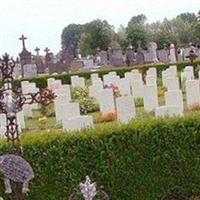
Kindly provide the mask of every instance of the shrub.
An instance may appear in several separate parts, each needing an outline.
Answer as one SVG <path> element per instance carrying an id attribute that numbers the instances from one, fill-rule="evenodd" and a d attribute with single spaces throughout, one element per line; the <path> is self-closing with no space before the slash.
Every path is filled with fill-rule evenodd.
<path id="1" fill-rule="evenodd" d="M 200 111 L 200 104 L 198 103 L 196 103 L 192 105 L 186 110 L 191 111 Z"/>
<path id="2" fill-rule="evenodd" d="M 144 103 L 143 98 L 139 98 L 135 99 L 135 105 L 136 107 L 140 107 L 144 106 Z"/>
<path id="3" fill-rule="evenodd" d="M 47 86 L 47 79 L 49 78 L 53 78 L 61 80 L 63 84 L 70 84 L 70 76 L 73 75 L 79 75 L 80 77 L 84 77 L 86 80 L 91 78 L 90 77 L 91 73 L 93 73 L 94 72 L 90 72 L 86 71 L 88 72 L 82 72 L 71 74 L 63 74 L 53 75 L 43 76 L 31 78 L 25 78 L 21 80 L 16 80 L 15 83 L 16 86 L 20 86 L 20 82 L 23 80 L 27 80 L 36 83 L 37 87 L 42 88 L 48 87 Z M 103 77 L 103 76 L 111 71 L 115 71 L 118 73 L 116 74 L 123 78 L 125 73 L 130 71 L 133 69 L 139 69 L 142 74 L 144 75 L 148 69 L 152 67 L 156 67 L 158 72 L 158 76 L 161 77 L 161 71 L 164 70 L 170 66 L 172 64 L 159 64 L 142 65 L 129 67 L 114 68 L 104 69 L 100 71 L 98 71 L 99 77 Z M 192 64 L 188 62 L 178 63 L 176 64 L 178 69 L 178 71 L 182 71 L 185 66 L 189 65 L 193 65 L 194 67 L 195 72 L 197 72 L 198 64 L 200 64 L 200 61 L 196 61 Z M 0 84 L 1 86 L 1 82 Z"/>
<path id="4" fill-rule="evenodd" d="M 84 88 L 78 87 L 72 89 L 72 99 L 79 103 L 80 104 L 80 108 L 81 114 L 85 114 L 98 111 L 99 110 L 99 106 L 93 98 L 89 97 L 89 91 L 87 87 Z"/>
<path id="5" fill-rule="evenodd" d="M 25 198 L 28 200 L 47 200 L 67 199 L 85 178 L 86 174 L 90 176 L 92 180 L 96 181 L 98 185 L 103 185 L 111 200 L 158 200 L 162 199 L 170 194 L 174 194 L 174 189 L 181 196 L 188 198 L 200 194 L 200 186 L 199 188 L 200 176 L 199 158 L 200 152 L 200 114 L 191 114 L 184 118 L 158 119 L 154 119 L 136 120 L 127 125 L 121 125 L 105 124 L 95 129 L 87 130 L 71 134 L 60 131 L 48 133 L 44 131 L 37 134 L 24 134 L 22 138 L 25 159 L 31 163 L 35 173 L 35 178 L 31 184 L 31 193 Z M 4 141 L 0 141 L 0 153 L 8 151 L 7 146 Z M 11 200 L 8 196 L 3 193 L 3 181 L 0 181 L 0 188 L 1 196 L 6 200 Z"/>

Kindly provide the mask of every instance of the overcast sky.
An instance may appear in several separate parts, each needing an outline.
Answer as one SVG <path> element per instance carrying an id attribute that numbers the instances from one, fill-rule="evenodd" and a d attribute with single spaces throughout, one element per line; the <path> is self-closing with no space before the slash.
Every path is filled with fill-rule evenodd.
<path id="1" fill-rule="evenodd" d="M 143 13 L 147 16 L 149 22 L 153 22 L 158 20 L 162 20 L 166 17 L 170 19 L 183 12 L 192 12 L 197 13 L 200 9 L 200 0 L 0 0 L 0 55 L 2 55 L 5 51 L 12 55 L 16 56 L 21 51 L 22 45 L 18 39 L 22 33 L 28 37 L 26 44 L 28 50 L 34 53 L 34 49 L 37 45 L 41 50 L 41 54 L 43 54 L 43 49 L 48 46 L 55 54 L 60 48 L 60 36 L 63 28 L 72 23 L 78 23 L 82 24 L 98 18 L 101 19 L 105 19 L 117 29 L 121 23 L 126 26 L 132 16 Z"/>

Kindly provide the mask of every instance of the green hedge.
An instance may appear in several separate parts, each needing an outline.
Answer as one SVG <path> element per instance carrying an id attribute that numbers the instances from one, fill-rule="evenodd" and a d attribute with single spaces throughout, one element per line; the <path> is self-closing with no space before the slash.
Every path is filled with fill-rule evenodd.
<path id="1" fill-rule="evenodd" d="M 149 120 L 135 121 L 126 126 L 118 125 L 103 125 L 93 130 L 83 131 L 80 133 L 70 134 L 59 132 L 34 134 L 26 134 L 23 138 L 25 157 L 32 165 L 36 176 L 31 185 L 31 192 L 27 198 L 29 200 L 67 200 L 69 196 L 79 184 L 88 175 L 100 185 L 103 185 L 111 200 L 160 200 L 165 195 L 175 191 L 184 196 L 189 197 L 200 193 L 200 114 L 191 114 L 184 118 L 160 119 L 159 120 L 153 119 Z M 0 152 L 5 151 L 5 145 L 2 141 L 0 147 Z M 0 191 L 3 194 L 3 185 L 1 180 Z M 6 195 L 3 195 L 6 200 L 9 199 Z"/>
<path id="2" fill-rule="evenodd" d="M 62 80 L 62 83 L 65 84 L 70 84 L 70 76 L 73 75 L 79 75 L 80 77 L 84 77 L 85 79 L 89 79 L 92 72 L 78 72 L 80 73 L 72 74 L 67 74 L 53 75 L 38 77 L 31 78 L 27 79 L 22 79 L 24 80 L 28 80 L 36 83 L 37 87 L 41 88 L 45 88 L 47 85 L 47 79 L 53 77 L 53 78 Z M 161 75 L 161 71 L 169 67 L 171 65 L 169 64 L 156 64 L 152 65 L 148 65 L 140 66 L 142 65 L 129 67 L 114 68 L 104 69 L 100 71 L 98 71 L 99 76 L 101 77 L 111 71 L 116 71 L 117 73 L 120 77 L 124 77 L 124 75 L 125 73 L 130 71 L 133 69 L 140 69 L 144 74 L 145 72 L 145 71 L 152 67 L 156 67 L 158 72 L 159 76 Z M 185 62 L 183 63 L 178 63 L 176 64 L 179 72 L 180 71 L 183 70 L 184 67 L 188 65 L 191 65 L 191 63 Z M 195 70 L 200 63 L 200 61 L 197 61 L 193 63 L 193 65 L 195 68 Z M 17 86 L 21 86 L 20 85 L 21 80 L 17 80 L 16 83 Z"/>

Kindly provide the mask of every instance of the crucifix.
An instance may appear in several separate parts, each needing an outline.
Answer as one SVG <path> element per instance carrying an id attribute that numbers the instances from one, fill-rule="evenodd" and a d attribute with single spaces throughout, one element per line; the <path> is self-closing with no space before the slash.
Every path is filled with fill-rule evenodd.
<path id="1" fill-rule="evenodd" d="M 26 49 L 25 44 L 25 40 L 28 38 L 26 37 L 22 34 L 21 38 L 18 39 L 22 41 L 23 49 Z"/>
<path id="2" fill-rule="evenodd" d="M 55 97 L 51 90 L 45 89 L 35 93 L 22 94 L 21 89 L 14 87 L 13 70 L 16 62 L 11 58 L 6 53 L 0 60 L 0 70 L 2 74 L 2 79 L 3 85 L 0 89 L 0 113 L 6 115 L 6 130 L 5 135 L 8 141 L 16 144 L 20 142 L 20 135 L 19 126 L 17 118 L 17 113 L 22 111 L 23 105 L 28 104 L 39 103 L 43 105 L 48 105 L 52 102 Z M 5 177 L 4 181 L 6 189 L 6 193 L 14 193 L 14 199 L 19 200 L 25 199 L 23 193 L 29 192 L 28 185 L 29 181 L 34 177 L 33 171 L 30 165 L 21 157 L 23 153 L 21 147 L 19 147 L 14 154 L 9 154 L 0 156 L 0 168 L 3 172 Z M 10 181 L 13 181 L 18 187 L 12 188 Z M 15 171 L 15 173 L 12 172 Z"/>
<path id="3" fill-rule="evenodd" d="M 50 51 L 48 47 L 47 46 L 44 50 L 45 54 L 46 52 L 45 59 L 46 69 L 48 69 L 48 63 L 50 59 L 49 51 Z"/>
<path id="4" fill-rule="evenodd" d="M 36 51 L 37 56 L 39 56 L 39 52 L 40 50 L 37 46 L 34 51 Z"/>

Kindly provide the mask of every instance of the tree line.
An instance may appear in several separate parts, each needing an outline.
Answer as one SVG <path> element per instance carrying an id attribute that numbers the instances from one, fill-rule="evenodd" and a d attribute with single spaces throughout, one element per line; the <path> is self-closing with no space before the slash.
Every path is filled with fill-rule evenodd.
<path id="1" fill-rule="evenodd" d="M 151 41 L 157 42 L 158 48 L 162 48 L 172 43 L 182 46 L 187 46 L 191 42 L 196 44 L 200 44 L 200 10 L 198 14 L 192 13 L 183 13 L 170 20 L 166 18 L 162 21 L 158 21 L 153 23 L 147 23 L 147 17 L 143 14 L 138 15 L 131 18 L 126 27 L 121 25 L 116 32 L 114 26 L 110 25 L 106 20 L 97 19 L 83 25 L 79 24 L 70 24 L 62 30 L 61 39 L 62 48 L 67 48 L 72 55 L 77 56 L 78 53 L 80 53 L 84 56 L 96 54 L 97 49 L 106 50 L 111 47 L 113 42 L 118 42 L 124 51 L 131 44 L 136 50 L 140 46 L 144 49 L 148 47 L 148 43 Z"/>

